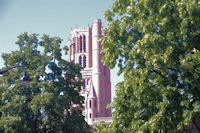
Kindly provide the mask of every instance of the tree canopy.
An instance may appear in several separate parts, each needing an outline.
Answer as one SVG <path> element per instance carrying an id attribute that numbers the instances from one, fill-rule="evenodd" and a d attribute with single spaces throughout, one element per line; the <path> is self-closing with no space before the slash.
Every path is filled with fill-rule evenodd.
<path id="1" fill-rule="evenodd" d="M 199 132 L 200 130 L 200 50 L 200 2 L 197 0 L 114 0 L 113 4 L 109 9 L 105 11 L 105 17 L 108 22 L 108 26 L 106 30 L 107 34 L 102 40 L 103 63 L 113 68 L 117 65 L 120 69 L 119 74 L 124 73 L 124 80 L 117 84 L 116 96 L 112 105 L 114 111 L 113 114 L 113 122 L 108 126 L 98 127 L 97 132 L 101 131 L 108 132 L 124 133 L 131 132 Z"/>
<path id="2" fill-rule="evenodd" d="M 32 81 L 27 86 L 21 85 L 18 81 L 22 74 L 22 68 L 16 68 L 15 70 L 11 70 L 4 74 L 0 78 L 0 110 L 1 114 L 0 123 L 0 133 L 6 132 L 25 133 L 53 133 L 57 132 L 61 133 L 72 132 L 77 133 L 90 132 L 90 128 L 85 121 L 81 111 L 77 107 L 81 108 L 84 101 L 84 99 L 79 93 L 82 85 L 80 72 L 81 68 L 79 65 L 68 62 L 62 58 L 62 50 L 60 46 L 62 41 L 62 39 L 58 37 L 49 37 L 48 35 L 44 35 L 38 38 L 38 34 L 32 34 L 24 33 L 19 35 L 16 43 L 20 49 L 4 55 L 3 56 L 5 67 L 1 69 L 1 71 L 16 65 L 22 65 L 26 67 L 26 72 L 30 77 Z M 68 47 L 63 47 L 66 52 Z"/>

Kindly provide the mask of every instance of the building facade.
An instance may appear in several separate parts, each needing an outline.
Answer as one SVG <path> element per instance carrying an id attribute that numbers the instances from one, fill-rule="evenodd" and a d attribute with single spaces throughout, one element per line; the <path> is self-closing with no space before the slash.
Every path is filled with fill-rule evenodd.
<path id="1" fill-rule="evenodd" d="M 100 53 L 101 49 L 101 43 L 99 39 L 106 34 L 102 31 L 102 23 L 100 19 L 94 21 L 92 27 L 84 28 L 77 28 L 71 31 L 69 51 L 69 61 L 75 63 L 79 63 L 83 68 L 83 70 L 81 71 L 83 79 L 84 84 L 82 88 L 81 95 L 85 97 L 85 101 L 84 105 L 83 114 L 85 118 L 89 125 L 93 125 L 98 122 L 102 120 L 108 123 L 111 119 L 111 111 L 110 109 L 106 109 L 106 107 L 110 102 L 111 104 L 111 88 L 110 75 L 110 71 L 108 67 L 103 65 L 101 61 L 102 53 Z"/>

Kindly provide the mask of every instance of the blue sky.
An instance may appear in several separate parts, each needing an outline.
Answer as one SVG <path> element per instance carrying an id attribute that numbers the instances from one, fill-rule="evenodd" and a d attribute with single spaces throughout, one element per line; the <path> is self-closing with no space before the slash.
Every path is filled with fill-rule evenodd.
<path id="1" fill-rule="evenodd" d="M 17 45 L 14 44 L 17 40 L 17 36 L 24 32 L 33 33 L 38 33 L 39 35 L 46 34 L 53 36 L 57 36 L 62 38 L 63 40 L 62 46 L 68 45 L 67 39 L 69 38 L 70 30 L 76 27 L 76 26 L 81 27 L 87 27 L 92 24 L 95 19 L 101 19 L 105 27 L 107 23 L 104 18 L 104 11 L 112 4 L 113 0 L 0 0 L 0 53 L 8 53 L 17 49 Z M 114 85 L 118 82 L 122 80 L 122 77 L 118 77 L 116 73 L 118 72 L 116 68 L 111 71 L 112 93 L 114 96 Z M 3 67 L 3 61 L 0 57 L 0 68 Z"/>

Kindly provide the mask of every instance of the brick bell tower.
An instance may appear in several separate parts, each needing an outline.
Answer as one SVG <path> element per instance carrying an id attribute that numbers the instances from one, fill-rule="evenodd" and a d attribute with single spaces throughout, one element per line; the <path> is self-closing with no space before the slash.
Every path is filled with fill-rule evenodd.
<path id="1" fill-rule="evenodd" d="M 110 75 L 110 71 L 108 67 L 103 65 L 101 61 L 102 53 L 100 53 L 101 49 L 101 44 L 100 39 L 104 34 L 102 31 L 102 23 L 100 19 L 98 19 L 93 22 L 93 26 L 92 27 L 84 28 L 77 28 L 71 31 L 70 39 L 69 44 L 70 42 L 69 51 L 69 61 L 71 62 L 80 64 L 83 68 L 81 72 L 82 74 L 84 84 L 82 88 L 81 95 L 85 97 L 85 102 L 83 112 L 84 117 L 85 115 L 85 119 L 88 123 L 88 124 L 92 125 L 96 123 L 101 120 L 105 120 L 106 121 L 109 117 L 111 120 L 111 111 L 110 109 L 106 109 L 107 104 L 111 103 L 111 88 Z"/>

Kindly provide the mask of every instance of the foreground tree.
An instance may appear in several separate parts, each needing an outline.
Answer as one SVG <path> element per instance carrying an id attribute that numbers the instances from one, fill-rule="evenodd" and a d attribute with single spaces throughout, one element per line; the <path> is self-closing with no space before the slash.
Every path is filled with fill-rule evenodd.
<path id="1" fill-rule="evenodd" d="M 59 37 L 50 37 L 47 35 L 43 35 L 39 41 L 37 34 L 29 34 L 25 33 L 18 36 L 19 40 L 15 43 L 19 46 L 19 49 L 9 54 L 4 54 L 3 58 L 5 62 L 5 67 L 1 70 L 17 65 L 22 65 L 26 67 L 26 72 L 32 80 L 29 85 L 25 86 L 18 83 L 18 80 L 21 76 L 22 69 L 18 68 L 13 71 L 11 70 L 0 77 L 0 110 L 1 114 L 0 125 L 0 132 L 31 133 L 35 133 L 42 132 L 46 133 L 51 132 L 68 133 L 66 132 L 76 133 L 89 132 L 90 130 L 82 115 L 81 111 L 74 107 L 82 107 L 84 98 L 79 94 L 82 85 L 80 69 L 79 65 L 72 64 L 62 59 L 62 57 L 60 45 L 62 41 Z M 67 47 L 63 48 L 67 51 Z"/>
<path id="2" fill-rule="evenodd" d="M 102 61 L 112 69 L 117 64 L 120 69 L 119 74 L 123 72 L 125 80 L 117 85 L 116 96 L 113 103 L 114 112 L 112 124 L 108 126 L 98 127 L 97 132 L 101 131 L 114 132 L 118 133 L 123 132 L 192 132 L 200 132 L 200 50 L 200 4 L 198 0 L 115 0 L 112 6 L 105 13 L 105 17 L 108 22 L 107 35 L 102 38 L 102 50 L 105 54 Z"/>

